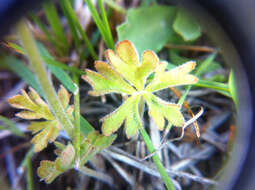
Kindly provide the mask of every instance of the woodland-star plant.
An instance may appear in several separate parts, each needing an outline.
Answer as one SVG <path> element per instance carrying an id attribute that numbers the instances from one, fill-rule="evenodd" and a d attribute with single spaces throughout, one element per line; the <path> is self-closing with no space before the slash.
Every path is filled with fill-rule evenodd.
<path id="1" fill-rule="evenodd" d="M 129 40 L 120 41 L 116 46 L 116 52 L 109 50 L 106 51 L 106 58 L 108 62 L 96 61 L 95 65 L 97 72 L 87 69 L 86 72 L 88 74 L 82 77 L 94 88 L 89 93 L 94 96 L 98 96 L 111 93 L 117 93 L 129 95 L 124 103 L 116 110 L 102 118 L 102 130 L 105 135 L 110 135 L 119 129 L 121 125 L 125 122 L 125 130 L 127 137 L 131 137 L 137 133 L 138 129 L 142 127 L 141 114 L 139 110 L 140 105 L 145 101 L 149 109 L 149 114 L 154 120 L 159 129 L 162 130 L 165 125 L 165 119 L 170 123 L 178 127 L 182 127 L 185 122 L 184 118 L 180 110 L 180 106 L 176 104 L 165 101 L 155 95 L 153 93 L 166 88 L 197 83 L 198 78 L 188 73 L 195 69 L 195 62 L 191 61 L 166 72 L 167 62 L 161 61 L 153 51 L 148 50 L 143 53 L 141 62 L 139 60 L 139 56 L 135 47 Z M 149 76 L 154 73 L 154 76 L 152 80 L 147 80 Z"/>

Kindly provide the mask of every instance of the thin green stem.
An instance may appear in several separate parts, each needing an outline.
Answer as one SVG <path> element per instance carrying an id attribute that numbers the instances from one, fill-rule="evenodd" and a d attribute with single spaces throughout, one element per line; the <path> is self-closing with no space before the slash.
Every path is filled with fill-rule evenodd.
<path id="1" fill-rule="evenodd" d="M 32 166 L 31 157 L 27 157 L 26 160 L 26 169 L 27 173 L 26 171 L 27 175 L 27 190 L 34 190 L 33 175 Z"/>
<path id="2" fill-rule="evenodd" d="M 38 80 L 48 102 L 53 112 L 57 119 L 61 124 L 63 128 L 71 138 L 72 136 L 72 132 L 74 128 L 72 123 L 65 112 L 65 111 L 59 100 L 52 84 L 48 78 L 46 68 L 42 60 L 41 56 L 37 47 L 35 41 L 31 32 L 30 32 L 26 23 L 23 19 L 19 24 L 18 22 L 17 28 L 20 38 L 27 56 L 30 61 L 33 70 Z"/>
<path id="3" fill-rule="evenodd" d="M 75 75 L 74 73 L 73 78 L 73 79 L 75 83 L 77 86 L 77 92 L 75 92 L 74 97 L 74 112 L 75 128 L 75 133 L 74 138 L 76 153 L 77 157 L 80 158 L 80 136 L 81 138 L 80 131 L 80 99 L 79 82 L 79 75 Z"/>
<path id="4" fill-rule="evenodd" d="M 140 134 L 141 134 L 143 139 L 150 154 L 154 153 L 155 153 L 154 156 L 153 154 L 152 159 L 158 170 L 168 190 L 175 190 L 175 188 L 165 169 L 162 164 L 160 159 L 157 153 L 156 154 L 155 151 L 155 149 L 153 145 L 149 136 L 143 127 L 142 127 L 138 130 L 140 130 Z"/>
<path id="5" fill-rule="evenodd" d="M 175 190 L 175 188 L 165 169 L 162 164 L 160 159 L 157 153 L 156 154 L 155 152 L 155 149 L 149 136 L 143 126 L 142 125 L 139 129 L 141 135 L 143 139 L 150 154 L 152 154 L 155 153 L 153 156 L 152 155 L 152 159 L 158 170 L 168 190 Z M 141 97 L 139 107 L 139 111 L 141 118 L 142 118 L 144 107 L 144 101 L 143 97 Z"/>

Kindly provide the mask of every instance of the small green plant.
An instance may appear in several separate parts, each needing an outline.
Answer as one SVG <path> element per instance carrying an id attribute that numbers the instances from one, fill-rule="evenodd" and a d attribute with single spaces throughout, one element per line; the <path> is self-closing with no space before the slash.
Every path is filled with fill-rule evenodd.
<path id="1" fill-rule="evenodd" d="M 142 123 L 141 118 L 145 100 L 149 108 L 149 113 L 156 123 L 159 129 L 163 131 L 165 124 L 165 119 L 174 126 L 181 127 L 184 125 L 184 118 L 180 110 L 180 106 L 163 100 L 153 94 L 155 92 L 166 88 L 197 83 L 198 79 L 194 76 L 188 73 L 195 68 L 195 62 L 191 61 L 184 64 L 172 70 L 166 71 L 167 62 L 160 62 L 158 57 L 154 52 L 149 50 L 145 51 L 140 64 L 139 57 L 135 48 L 130 41 L 125 40 L 118 43 L 116 47 L 116 53 L 112 50 L 106 50 L 106 57 L 109 63 L 98 61 L 95 62 L 95 66 L 98 72 L 86 70 L 87 74 L 83 76 L 83 79 L 90 83 L 94 90 L 89 92 L 91 95 L 98 96 L 111 93 L 119 93 L 126 94 L 129 96 L 125 102 L 116 110 L 102 119 L 103 123 L 102 130 L 105 135 L 110 135 L 118 129 L 125 120 L 125 129 L 127 137 L 130 137 L 136 134 L 139 128 L 142 128 Z M 146 79 L 152 74 L 154 74 L 153 79 L 149 81 Z"/>
<path id="2" fill-rule="evenodd" d="M 28 128 L 34 136 L 31 141 L 34 146 L 30 154 L 44 150 L 52 142 L 56 147 L 55 152 L 57 156 L 54 161 L 45 160 L 41 161 L 37 172 L 40 178 L 47 183 L 51 183 L 61 174 L 71 169 L 75 169 L 87 175 L 96 176 L 95 171 L 84 166 L 95 155 L 112 144 L 116 137 L 115 133 L 123 124 L 127 138 L 133 138 L 140 134 L 146 145 L 149 153 L 167 188 L 173 190 L 175 189 L 171 179 L 160 158 L 145 128 L 144 121 L 144 112 L 148 109 L 148 114 L 161 132 L 166 127 L 161 145 L 164 144 L 165 136 L 173 125 L 182 129 L 182 133 L 187 125 L 194 122 L 198 138 L 200 134 L 196 118 L 185 99 L 192 86 L 210 88 L 230 97 L 234 95 L 234 81 L 231 74 L 228 84 L 207 80 L 202 74 L 214 69 L 218 64 L 214 60 L 217 53 L 213 52 L 205 60 L 195 59 L 198 64 L 195 72 L 191 73 L 196 66 L 195 61 L 191 61 L 181 52 L 169 48 L 169 63 L 159 59 L 155 52 L 164 55 L 165 51 L 160 52 L 163 48 L 180 43 L 188 46 L 202 35 L 200 26 L 195 19 L 183 10 L 174 6 L 154 5 L 125 10 L 126 20 L 116 28 L 117 37 L 115 37 L 107 17 L 111 14 L 111 9 L 105 12 L 103 0 L 98 0 L 98 10 L 91 0 L 84 0 L 90 11 L 96 26 L 96 30 L 91 36 L 87 34 L 82 25 L 71 2 L 67 0 L 59 1 L 60 9 L 65 17 L 68 26 L 63 27 L 54 3 L 50 2 L 44 6 L 45 15 L 50 27 L 39 19 L 36 15 L 32 15 L 32 19 L 41 29 L 53 47 L 46 50 L 46 42 L 36 41 L 23 20 L 18 26 L 18 33 L 23 46 L 12 43 L 7 43 L 10 47 L 28 58 L 32 67 L 28 67 L 19 60 L 9 57 L 6 65 L 25 80 L 31 87 L 28 92 L 22 89 L 22 93 L 9 99 L 9 103 L 14 107 L 23 110 L 15 115 L 23 119 L 32 120 Z M 123 95 L 123 103 L 114 111 L 101 118 L 102 126 L 102 134 L 95 130 L 80 114 L 80 103 L 79 80 L 80 76 L 92 86 L 93 90 L 88 93 L 93 96 L 99 96 L 115 93 Z M 110 49 L 105 52 L 106 61 L 95 61 L 96 72 L 86 68 L 85 72 L 79 69 L 84 61 L 97 60 L 102 51 L 97 47 L 100 34 L 106 47 Z M 157 91 L 169 88 L 179 99 L 178 103 L 169 102 L 159 97 Z M 47 74 L 47 68 L 61 84 L 57 94 Z M 64 131 L 67 137 L 66 144 L 59 143 L 59 131 Z M 191 118 L 187 123 L 181 109 L 183 104 Z M 71 43 L 65 36 L 68 27 L 73 38 Z M 184 93 L 178 91 L 175 87 L 189 85 L 184 89 Z M 84 120 L 88 127 L 84 132 L 81 125 Z M 73 61 L 69 56 L 71 52 L 78 58 Z M 67 58 L 69 64 L 62 63 L 61 58 Z M 114 48 L 114 39 L 119 39 L 119 43 Z M 69 105 L 73 94 L 74 105 Z M 108 179 L 106 175 L 102 179 Z M 27 158 L 28 162 L 32 156 Z M 155 33 L 159 34 L 154 38 Z M 100 179 L 100 174 L 96 177 Z"/>
<path id="3" fill-rule="evenodd" d="M 36 91 L 31 88 L 29 93 L 26 93 L 23 89 L 21 95 L 17 95 L 9 99 L 9 104 L 14 107 L 20 109 L 25 109 L 15 115 L 21 118 L 31 120 L 35 120 L 28 126 L 28 130 L 32 131 L 33 134 L 36 134 L 31 141 L 34 145 L 34 151 L 37 152 L 41 151 L 46 148 L 49 142 L 54 142 L 57 148 L 56 153 L 58 157 L 55 161 L 41 161 L 40 167 L 38 169 L 38 174 L 42 180 L 50 184 L 57 176 L 66 171 L 73 168 L 79 169 L 83 168 L 85 163 L 93 157 L 94 155 L 110 145 L 111 145 L 115 138 L 115 136 L 111 136 L 109 137 L 102 135 L 95 131 L 93 131 L 85 138 L 82 134 L 82 141 L 80 145 L 80 153 L 78 156 L 70 140 L 67 146 L 56 141 L 56 139 L 61 129 L 61 123 L 57 120 L 47 104 L 42 99 L 37 93 Z M 61 103 L 69 117 L 73 122 L 73 105 L 69 105 L 70 98 L 71 96 L 63 86 L 61 86 L 58 92 L 58 97 Z M 44 119 L 44 121 L 35 121 L 39 119 Z M 73 139 L 76 137 L 72 136 L 71 138 Z"/>
<path id="4" fill-rule="evenodd" d="M 149 108 L 149 113 L 156 123 L 159 129 L 163 130 L 166 118 L 170 124 L 179 127 L 184 126 L 185 120 L 180 110 L 180 106 L 176 104 L 167 102 L 154 95 L 153 93 L 163 89 L 183 85 L 194 84 L 199 80 L 194 76 L 188 73 L 195 68 L 195 62 L 191 61 L 166 72 L 167 62 L 161 62 L 157 56 L 153 51 L 148 50 L 143 53 L 141 62 L 139 62 L 139 56 L 131 41 L 125 40 L 118 43 L 116 47 L 116 53 L 112 50 L 106 50 L 106 57 L 109 63 L 98 61 L 95 62 L 95 66 L 98 72 L 86 70 L 87 74 L 83 76 L 83 79 L 90 83 L 93 89 L 89 94 L 96 96 L 112 93 L 119 93 L 128 95 L 128 97 L 124 103 L 116 110 L 103 118 L 102 119 L 103 122 L 102 129 L 104 135 L 110 135 L 117 130 L 125 120 L 125 131 L 128 138 L 136 134 L 138 130 L 139 130 L 143 138 L 150 153 L 153 153 L 155 150 L 148 135 L 143 126 L 142 118 L 145 101 Z M 157 154 L 154 154 L 153 159 L 168 189 L 175 189 L 165 170 Z M 148 80 L 148 77 L 154 73 L 153 80 Z"/>

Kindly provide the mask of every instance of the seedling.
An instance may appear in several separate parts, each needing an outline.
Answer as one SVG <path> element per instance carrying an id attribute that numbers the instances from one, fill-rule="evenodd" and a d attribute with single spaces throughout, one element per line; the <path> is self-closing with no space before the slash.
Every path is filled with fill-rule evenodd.
<path id="1" fill-rule="evenodd" d="M 165 119 L 170 123 L 178 127 L 184 126 L 185 121 L 180 109 L 179 105 L 165 101 L 154 95 L 153 93 L 160 90 L 171 87 L 192 84 L 196 83 L 199 80 L 194 76 L 188 73 L 195 68 L 195 62 L 191 61 L 169 71 L 165 71 L 167 66 L 167 62 L 161 61 L 153 51 L 148 50 L 143 53 L 141 62 L 139 62 L 139 56 L 133 44 L 129 40 L 125 40 L 118 43 L 116 47 L 116 52 L 109 50 L 106 51 L 106 56 L 108 63 L 100 61 L 95 61 L 95 66 L 98 72 L 86 70 L 87 75 L 83 75 L 83 79 L 90 83 L 94 91 L 90 91 L 90 95 L 97 96 L 112 93 L 119 93 L 128 95 L 127 99 L 118 109 L 101 119 L 103 123 L 102 128 L 103 134 L 110 135 L 116 131 L 125 121 L 125 131 L 128 138 L 135 135 L 139 129 L 143 128 L 142 119 L 142 115 L 144 104 L 144 99 L 148 106 L 150 115 L 154 120 L 160 130 L 163 130 L 165 125 Z M 148 82 L 147 79 L 151 74 L 155 74 L 153 79 Z"/>

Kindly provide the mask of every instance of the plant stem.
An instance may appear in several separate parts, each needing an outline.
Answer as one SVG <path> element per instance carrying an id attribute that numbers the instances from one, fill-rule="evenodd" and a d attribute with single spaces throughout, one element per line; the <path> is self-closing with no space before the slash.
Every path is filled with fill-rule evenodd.
<path id="1" fill-rule="evenodd" d="M 158 170 L 168 190 L 175 190 L 175 188 L 165 169 L 162 164 L 160 159 L 157 153 L 156 154 L 155 152 L 155 149 L 149 136 L 143 126 L 142 125 L 139 129 L 140 132 L 148 150 L 150 154 L 152 154 L 155 153 L 153 156 L 152 155 L 152 159 Z M 143 114 L 144 105 L 144 101 L 143 97 L 141 97 L 139 107 L 139 111 L 141 117 Z"/>
<path id="2" fill-rule="evenodd" d="M 27 175 L 27 190 L 34 190 L 33 175 L 32 168 L 31 157 L 28 157 L 26 160 L 26 167 L 27 173 L 26 171 Z"/>
<path id="3" fill-rule="evenodd" d="M 30 61 L 33 70 L 38 80 L 48 102 L 53 112 L 63 128 L 71 138 L 72 136 L 73 125 L 64 110 L 64 109 L 59 100 L 53 86 L 51 82 L 48 78 L 46 68 L 42 60 L 41 56 L 37 47 L 34 39 L 31 32 L 29 30 L 25 20 L 23 20 L 18 23 L 17 28 L 20 38 L 26 52 L 27 56 Z"/>
<path id="4" fill-rule="evenodd" d="M 175 190 L 175 188 L 165 169 L 162 164 L 160 159 L 157 153 L 156 154 L 155 151 L 155 149 L 151 141 L 149 136 L 143 127 L 141 127 L 140 130 L 140 132 L 146 145 L 147 149 L 148 149 L 150 154 L 154 153 L 155 153 L 154 156 L 153 154 L 152 159 L 158 170 L 168 190 Z"/>
<path id="5" fill-rule="evenodd" d="M 73 77 L 74 81 L 77 86 L 77 92 L 74 93 L 74 109 L 75 131 L 74 139 L 76 152 L 77 157 L 80 158 L 80 100 L 79 83 L 79 75 L 75 75 L 74 73 Z"/>

